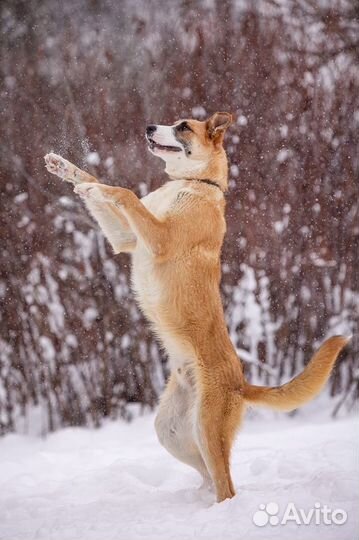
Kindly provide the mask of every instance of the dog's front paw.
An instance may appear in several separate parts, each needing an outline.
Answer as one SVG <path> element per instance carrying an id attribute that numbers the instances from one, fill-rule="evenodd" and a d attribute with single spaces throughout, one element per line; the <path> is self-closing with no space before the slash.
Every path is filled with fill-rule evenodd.
<path id="1" fill-rule="evenodd" d="M 93 183 L 83 183 L 75 186 L 74 192 L 78 194 L 81 198 L 88 199 L 99 202 L 106 202 L 109 200 L 104 195 L 101 189 L 98 185 L 94 185 Z"/>
<path id="2" fill-rule="evenodd" d="M 69 174 L 69 162 L 60 156 L 53 153 L 50 153 L 44 156 L 46 169 L 51 173 L 58 176 L 64 180 Z"/>

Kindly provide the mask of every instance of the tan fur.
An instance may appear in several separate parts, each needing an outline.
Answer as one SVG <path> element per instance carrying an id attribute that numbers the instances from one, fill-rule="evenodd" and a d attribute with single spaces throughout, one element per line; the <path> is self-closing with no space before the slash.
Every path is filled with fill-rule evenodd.
<path id="1" fill-rule="evenodd" d="M 262 387 L 245 384 L 244 391 L 244 399 L 249 403 L 255 405 L 260 405 L 283 411 L 291 411 L 303 405 L 320 393 L 328 379 L 334 364 L 340 352 L 350 339 L 343 336 L 333 336 L 324 342 L 324 343 L 315 354 L 302 373 L 287 383 L 279 387 Z"/>
<path id="2" fill-rule="evenodd" d="M 66 180 L 75 183 L 75 191 L 83 197 L 89 210 L 98 222 L 116 253 L 123 251 L 132 252 L 132 276 L 133 288 L 141 308 L 168 352 L 171 374 L 160 404 L 155 426 L 160 441 L 174 456 L 198 470 L 206 482 L 214 484 L 219 502 L 236 494 L 230 474 L 230 452 L 246 403 L 260 404 L 283 410 L 290 410 L 303 404 L 317 395 L 326 382 L 338 354 L 347 341 L 344 337 L 331 338 L 323 345 L 302 374 L 289 383 L 278 388 L 263 388 L 250 385 L 244 381 L 241 365 L 227 331 L 219 289 L 220 277 L 220 254 L 226 227 L 224 214 L 225 204 L 223 193 L 227 188 L 227 159 L 222 145 L 224 133 L 232 118 L 226 113 L 217 113 L 205 122 L 186 120 L 189 129 L 176 133 L 183 120 L 171 126 L 157 126 L 153 142 L 149 139 L 151 151 L 163 159 L 172 181 L 140 200 L 128 189 L 106 186 L 54 153 L 45 157 L 48 170 Z M 181 145 L 182 150 L 175 152 L 165 148 Z M 198 181 L 202 179 L 214 181 L 218 186 Z"/>

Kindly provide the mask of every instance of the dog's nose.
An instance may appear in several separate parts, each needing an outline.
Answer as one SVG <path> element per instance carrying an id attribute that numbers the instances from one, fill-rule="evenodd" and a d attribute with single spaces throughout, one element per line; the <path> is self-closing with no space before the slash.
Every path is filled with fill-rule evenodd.
<path id="1" fill-rule="evenodd" d="M 146 134 L 149 138 L 156 130 L 157 126 L 155 125 L 150 125 L 146 127 Z"/>

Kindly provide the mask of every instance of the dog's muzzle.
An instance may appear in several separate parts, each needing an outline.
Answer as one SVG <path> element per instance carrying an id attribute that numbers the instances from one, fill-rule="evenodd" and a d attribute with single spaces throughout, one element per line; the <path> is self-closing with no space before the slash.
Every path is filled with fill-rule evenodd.
<path id="1" fill-rule="evenodd" d="M 153 135 L 157 128 L 157 126 L 155 125 L 150 125 L 146 127 L 146 137 L 149 138 Z"/>
<path id="2" fill-rule="evenodd" d="M 173 129 L 169 126 L 162 126 L 150 125 L 146 127 L 146 138 L 148 142 L 150 150 L 154 150 L 156 149 L 164 151 L 173 152 L 182 152 L 182 147 L 169 144 L 163 144 L 166 140 L 171 138 L 167 133 L 163 134 L 163 130 L 170 130 L 171 133 Z"/>

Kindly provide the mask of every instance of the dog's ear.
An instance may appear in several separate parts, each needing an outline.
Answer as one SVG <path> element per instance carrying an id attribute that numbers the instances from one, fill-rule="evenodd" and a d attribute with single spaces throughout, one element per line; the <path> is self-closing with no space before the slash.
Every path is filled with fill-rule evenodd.
<path id="1" fill-rule="evenodd" d="M 219 138 L 223 139 L 224 134 L 229 125 L 232 123 L 232 114 L 225 112 L 216 112 L 207 120 L 206 125 L 208 135 L 211 139 L 215 139 Z"/>

